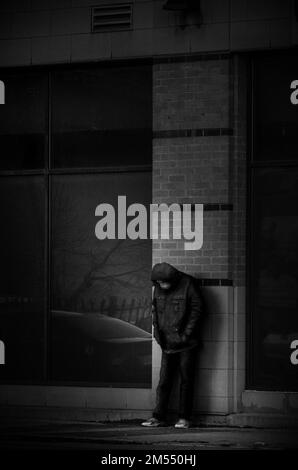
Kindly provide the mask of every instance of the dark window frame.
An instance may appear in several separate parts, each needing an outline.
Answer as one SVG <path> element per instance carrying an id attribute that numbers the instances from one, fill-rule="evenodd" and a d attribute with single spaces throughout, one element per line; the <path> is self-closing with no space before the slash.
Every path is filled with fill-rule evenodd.
<path id="1" fill-rule="evenodd" d="M 48 66 L 0 67 L 0 74 L 10 74 L 37 72 L 47 74 L 48 82 L 47 137 L 47 153 L 45 157 L 45 167 L 41 169 L 11 170 L 0 170 L 0 177 L 27 176 L 43 176 L 45 181 L 45 252 L 45 304 L 43 313 L 45 316 L 45 335 L 43 380 L 0 379 L 0 384 L 19 385 L 68 386 L 93 387 L 103 388 L 112 386 L 110 383 L 77 381 L 59 381 L 50 379 L 50 360 L 51 354 L 49 353 L 50 337 L 50 325 L 51 307 L 50 303 L 51 293 L 51 212 L 52 208 L 51 201 L 51 177 L 55 175 L 92 174 L 114 173 L 149 172 L 152 174 L 152 164 L 91 167 L 75 167 L 51 168 L 51 137 L 52 133 L 51 124 L 51 74 L 59 70 L 69 71 L 77 69 L 84 70 L 90 70 L 98 68 L 130 67 L 144 65 L 150 66 L 151 74 L 151 86 L 153 82 L 153 61 L 150 57 L 149 59 L 138 59 L 103 61 L 95 63 L 63 64 Z M 130 383 L 126 384 L 121 382 L 119 385 L 113 383 L 113 388 L 142 388 L 139 383 L 134 384 Z M 151 148 L 153 147 L 151 138 Z"/>

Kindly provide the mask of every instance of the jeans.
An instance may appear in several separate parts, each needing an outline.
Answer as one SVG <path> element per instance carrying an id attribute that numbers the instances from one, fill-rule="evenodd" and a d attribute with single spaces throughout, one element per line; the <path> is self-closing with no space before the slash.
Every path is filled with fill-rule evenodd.
<path id="1" fill-rule="evenodd" d="M 156 392 L 156 405 L 154 410 L 152 416 L 164 421 L 166 417 L 168 403 L 177 367 L 179 367 L 180 383 L 179 410 L 179 418 L 189 419 L 191 414 L 193 401 L 194 367 L 198 348 L 194 347 L 180 352 L 168 354 L 162 351 L 161 365 L 159 383 Z"/>

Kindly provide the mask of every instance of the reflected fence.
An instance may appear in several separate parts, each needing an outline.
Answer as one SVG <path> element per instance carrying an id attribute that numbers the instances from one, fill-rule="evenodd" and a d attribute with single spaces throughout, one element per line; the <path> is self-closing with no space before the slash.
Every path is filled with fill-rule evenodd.
<path id="1" fill-rule="evenodd" d="M 117 318 L 135 325 L 142 329 L 151 333 L 151 326 L 152 322 L 151 315 L 151 303 L 150 299 L 146 298 L 139 298 L 123 299 L 119 301 L 119 299 L 112 297 L 107 298 L 103 298 L 100 304 L 99 309 L 99 313 L 116 318 Z"/>
<path id="2" fill-rule="evenodd" d="M 91 299 L 80 299 L 76 306 L 62 305 L 58 309 L 68 310 L 88 313 L 101 314 L 128 322 L 150 333 L 151 333 L 152 329 L 151 304 L 151 299 L 147 297 L 129 298 L 121 298 L 114 296 L 107 297 L 103 297 L 100 301 L 95 301 Z"/>

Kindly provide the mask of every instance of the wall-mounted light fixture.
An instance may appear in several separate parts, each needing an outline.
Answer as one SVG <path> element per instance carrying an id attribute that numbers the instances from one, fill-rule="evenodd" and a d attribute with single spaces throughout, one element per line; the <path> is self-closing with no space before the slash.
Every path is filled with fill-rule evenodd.
<path id="1" fill-rule="evenodd" d="M 178 22 L 180 27 L 183 29 L 187 26 L 192 24 L 196 24 L 199 28 L 202 23 L 202 18 L 200 4 L 200 0 L 167 0 L 163 7 L 164 10 L 178 14 L 179 16 Z"/>
<path id="2" fill-rule="evenodd" d="M 167 0 L 165 4 L 163 5 L 163 9 L 171 11 L 178 11 L 182 12 L 193 11 L 200 11 L 200 1 L 198 0 Z"/>

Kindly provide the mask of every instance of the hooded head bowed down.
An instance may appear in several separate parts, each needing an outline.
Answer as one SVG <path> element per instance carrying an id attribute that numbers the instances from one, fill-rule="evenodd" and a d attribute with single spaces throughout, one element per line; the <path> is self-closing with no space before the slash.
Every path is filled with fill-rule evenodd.
<path id="1" fill-rule="evenodd" d="M 154 285 L 154 291 L 152 305 L 152 311 L 154 331 L 154 337 L 164 351 L 170 353 L 181 351 L 194 347 L 199 343 L 199 322 L 202 312 L 202 299 L 200 290 L 197 282 L 194 277 L 180 271 L 168 263 L 158 263 L 152 268 L 151 279 Z M 170 289 L 162 289 L 157 281 L 165 282 L 170 284 Z"/>

